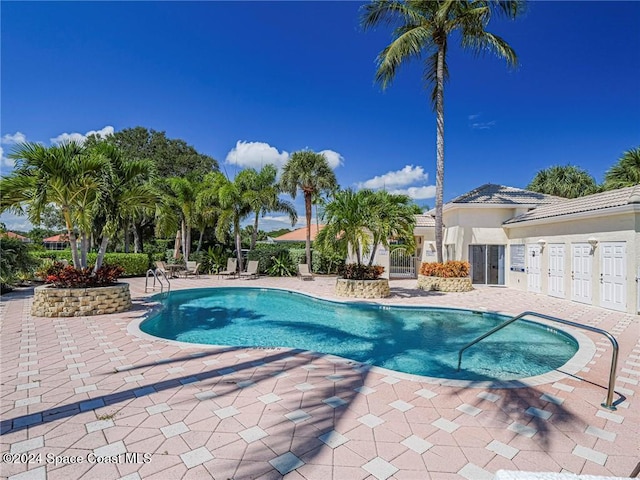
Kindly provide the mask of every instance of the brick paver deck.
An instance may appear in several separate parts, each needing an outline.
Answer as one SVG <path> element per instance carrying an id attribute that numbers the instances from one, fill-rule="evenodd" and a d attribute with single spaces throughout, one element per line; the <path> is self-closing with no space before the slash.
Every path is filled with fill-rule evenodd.
<path id="1" fill-rule="evenodd" d="M 511 313 L 533 310 L 609 330 L 621 344 L 616 386 L 617 411 L 602 409 L 612 348 L 603 336 L 587 333 L 596 348 L 586 367 L 573 376 L 527 388 L 498 389 L 437 385 L 359 368 L 335 358 L 283 349 L 209 348 L 181 346 L 136 335 L 128 326 L 148 313 L 150 294 L 144 294 L 144 278 L 129 281 L 135 306 L 125 314 L 72 318 L 35 318 L 30 315 L 31 291 L 15 292 L 2 298 L 1 343 L 1 477 L 12 479 L 169 479 L 173 478 L 256 479 L 447 479 L 491 479 L 498 469 L 618 476 L 629 476 L 638 461 L 640 350 L 639 317 L 505 288 L 480 288 L 465 294 L 428 294 L 414 289 L 415 280 L 391 281 L 392 297 L 381 301 L 386 304 L 443 305 Z M 172 289 L 211 286 L 270 286 L 312 293 L 333 300 L 334 278 L 318 277 L 312 282 L 288 279 L 231 280 L 205 276 L 198 279 L 173 279 Z"/>

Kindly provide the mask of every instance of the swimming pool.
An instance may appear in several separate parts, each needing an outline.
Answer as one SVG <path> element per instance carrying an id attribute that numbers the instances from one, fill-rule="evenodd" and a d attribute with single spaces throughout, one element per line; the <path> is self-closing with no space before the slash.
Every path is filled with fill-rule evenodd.
<path id="1" fill-rule="evenodd" d="M 442 308 L 383 306 L 375 304 L 333 302 L 283 290 L 233 287 L 183 290 L 171 292 L 163 307 L 139 326 L 142 332 L 165 339 L 201 344 L 247 347 L 287 347 L 335 355 L 359 362 L 400 372 L 431 377 L 461 380 L 512 380 L 544 374 L 565 364 L 578 351 L 578 344 L 573 337 L 563 332 L 535 322 L 517 321 L 466 351 L 461 371 L 456 371 L 458 350 L 467 343 L 509 317 L 483 312 Z"/>

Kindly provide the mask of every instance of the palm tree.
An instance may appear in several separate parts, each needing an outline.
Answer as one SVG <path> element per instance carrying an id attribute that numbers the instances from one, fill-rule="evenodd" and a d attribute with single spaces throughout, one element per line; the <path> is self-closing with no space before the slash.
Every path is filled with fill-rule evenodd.
<path id="1" fill-rule="evenodd" d="M 373 263 L 374 255 L 379 244 L 389 249 L 389 239 L 393 238 L 403 241 L 409 248 L 414 249 L 414 239 L 415 215 L 422 213 L 420 208 L 408 195 L 392 194 L 380 189 L 368 198 L 367 211 L 369 212 L 368 227 L 373 237 L 369 266 Z"/>
<path id="2" fill-rule="evenodd" d="M 102 188 L 103 176 L 108 163 L 102 156 L 86 155 L 86 150 L 81 144 L 72 141 L 55 146 L 48 147 L 35 143 L 26 143 L 19 146 L 9 157 L 16 160 L 16 168 L 11 174 L 0 181 L 1 200 L 0 205 L 0 212 L 10 209 L 21 214 L 26 206 L 29 220 L 35 224 L 40 224 L 41 216 L 50 204 L 58 207 L 64 220 L 70 244 L 74 266 L 78 268 L 87 268 L 86 251 L 89 244 L 83 240 L 80 255 L 77 246 L 78 232 L 83 239 L 90 232 L 99 192 Z"/>
<path id="3" fill-rule="evenodd" d="M 337 188 L 337 180 L 324 155 L 307 150 L 293 153 L 283 168 L 281 179 L 281 185 L 282 191 L 288 193 L 295 199 L 298 191 L 301 190 L 304 196 L 306 223 L 306 260 L 311 270 L 311 242 L 310 235 L 313 195 L 324 192 L 329 193 Z"/>
<path id="4" fill-rule="evenodd" d="M 242 272 L 243 266 L 241 234 L 241 221 L 252 212 L 248 193 L 246 189 L 247 181 L 242 178 L 243 171 L 232 181 L 219 172 L 214 172 L 205 175 L 202 189 L 198 196 L 198 208 L 216 208 L 218 213 L 218 222 L 216 228 L 216 236 L 220 241 L 224 241 L 231 226 L 235 242 L 238 263 L 238 267 Z"/>
<path id="5" fill-rule="evenodd" d="M 91 148 L 91 154 L 100 156 L 106 160 L 107 166 L 104 171 L 97 204 L 98 214 L 103 220 L 100 233 L 102 238 L 94 268 L 94 273 L 101 267 L 109 241 L 119 229 L 127 225 L 131 217 L 141 214 L 154 208 L 160 199 L 157 192 L 148 181 L 153 177 L 153 165 L 150 161 L 125 159 L 121 150 L 114 145 L 104 142 L 100 142 Z"/>
<path id="6" fill-rule="evenodd" d="M 626 151 L 616 164 L 611 167 L 606 173 L 603 188 L 607 190 L 617 189 L 640 184 L 640 146 L 636 148 Z"/>
<path id="7" fill-rule="evenodd" d="M 384 90 L 391 84 L 400 66 L 414 58 L 420 60 L 425 53 L 424 80 L 433 87 L 431 98 L 437 119 L 436 209 L 436 241 L 437 261 L 442 262 L 443 225 L 442 220 L 444 165 L 444 84 L 448 76 L 446 59 L 449 38 L 455 31 L 459 33 L 462 47 L 480 54 L 489 51 L 506 60 L 508 64 L 515 65 L 517 61 L 516 53 L 502 38 L 485 30 L 493 13 L 502 14 L 513 20 L 523 11 L 523 2 L 519 0 L 492 1 L 488 0 L 440 0 L 436 1 L 414 0 L 375 0 L 365 6 L 361 21 L 365 30 L 381 24 L 394 25 L 393 40 L 377 57 L 378 67 L 375 78 Z"/>
<path id="8" fill-rule="evenodd" d="M 297 213 L 293 205 L 289 202 L 281 200 L 278 196 L 281 192 L 279 184 L 276 182 L 277 170 L 274 165 L 268 164 L 262 168 L 259 172 L 254 169 L 244 169 L 238 176 L 238 181 L 243 182 L 243 190 L 246 190 L 247 200 L 254 214 L 254 222 L 252 231 L 250 248 L 254 249 L 256 244 L 258 231 L 259 217 L 264 215 L 268 212 L 278 212 L 285 213 L 290 217 L 292 227 L 297 221 Z"/>
<path id="9" fill-rule="evenodd" d="M 357 263 L 361 265 L 364 256 L 371 251 L 371 237 L 369 228 L 371 213 L 369 209 L 370 203 L 369 198 L 375 194 L 371 190 L 365 189 L 354 192 L 351 188 L 337 192 L 326 206 L 325 213 L 325 228 L 317 234 L 316 241 L 321 249 L 335 252 L 345 258 L 350 254 L 355 254 Z"/>
<path id="10" fill-rule="evenodd" d="M 599 189 L 594 178 L 585 170 L 573 165 L 567 165 L 565 166 L 553 166 L 539 171 L 527 187 L 527 189 L 535 192 L 567 198 L 575 198 L 596 193 Z"/>
<path id="11" fill-rule="evenodd" d="M 174 257 L 178 257 L 181 247 L 183 255 L 185 261 L 189 259 L 191 240 L 191 230 L 195 223 L 196 219 L 196 203 L 199 192 L 202 187 L 201 182 L 185 177 L 170 177 L 163 182 L 164 200 L 164 205 L 160 207 L 159 216 L 158 229 L 162 232 L 176 231 L 176 240 L 174 246 Z"/>

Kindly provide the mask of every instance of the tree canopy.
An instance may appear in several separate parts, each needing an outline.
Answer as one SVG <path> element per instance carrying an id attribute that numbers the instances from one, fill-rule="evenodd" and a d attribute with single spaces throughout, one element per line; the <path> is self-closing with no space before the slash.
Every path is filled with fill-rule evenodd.
<path id="1" fill-rule="evenodd" d="M 154 165 L 157 175 L 161 178 L 178 176 L 197 175 L 201 177 L 208 173 L 219 169 L 218 162 L 210 156 L 200 153 L 192 146 L 187 144 L 184 140 L 167 138 L 165 132 L 139 126 L 125 129 L 108 136 L 104 140 L 119 147 L 125 157 L 134 160 L 150 160 Z M 85 145 L 89 147 L 102 140 L 94 135 L 88 138 Z"/>
<path id="2" fill-rule="evenodd" d="M 620 159 L 606 172 L 603 187 L 606 190 L 621 188 L 640 184 L 640 147 L 636 147 L 624 153 Z"/>
<path id="3" fill-rule="evenodd" d="M 530 191 L 567 198 L 575 198 L 596 193 L 600 190 L 594 178 L 585 170 L 579 167 L 572 165 L 567 165 L 563 166 L 557 165 L 539 171 L 526 188 Z"/>

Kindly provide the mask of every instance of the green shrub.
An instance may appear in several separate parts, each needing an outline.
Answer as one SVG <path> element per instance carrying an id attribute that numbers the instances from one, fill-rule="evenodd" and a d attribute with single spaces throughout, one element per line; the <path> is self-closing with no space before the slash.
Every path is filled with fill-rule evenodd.
<path id="1" fill-rule="evenodd" d="M 296 270 L 296 266 L 291 262 L 291 258 L 287 252 L 283 252 L 277 257 L 271 257 L 272 264 L 268 270 L 268 274 L 271 276 L 281 277 L 284 276 L 291 276 Z"/>
<path id="2" fill-rule="evenodd" d="M 30 251 L 29 246 L 17 239 L 9 238 L 4 236 L 0 238 L 0 290 L 5 291 L 9 291 L 11 285 L 18 283 L 24 279 L 28 279 L 32 278 L 34 268 L 38 265 L 39 261 Z"/>
<path id="3" fill-rule="evenodd" d="M 289 246 L 282 244 L 257 244 L 255 248 L 248 253 L 248 260 L 255 260 L 259 261 L 259 273 L 268 273 L 270 268 L 274 265 L 274 261 L 271 257 L 279 258 L 283 253 L 289 256 Z"/>
<path id="4" fill-rule="evenodd" d="M 379 279 L 384 272 L 384 267 L 377 265 L 370 266 L 356 263 L 351 263 L 344 266 L 342 270 L 342 276 L 344 279 L 359 280 L 374 280 Z"/>
<path id="5" fill-rule="evenodd" d="M 444 263 L 432 262 L 425 262 L 421 264 L 420 271 L 420 275 L 446 278 L 461 278 L 468 277 L 470 273 L 470 266 L 469 262 L 463 261 L 448 261 Z"/>
<path id="6" fill-rule="evenodd" d="M 150 265 L 149 256 L 145 253 L 136 254 L 132 253 L 106 253 L 104 257 L 103 263 L 112 266 L 121 266 L 124 270 L 123 276 L 127 277 L 134 276 L 144 276 Z M 71 265 L 73 264 L 72 259 L 72 255 L 70 250 L 52 250 L 44 252 L 34 252 L 34 256 L 41 259 L 51 259 L 59 261 L 66 260 Z M 96 252 L 89 252 L 87 255 L 87 265 L 94 265 L 97 257 Z"/>

